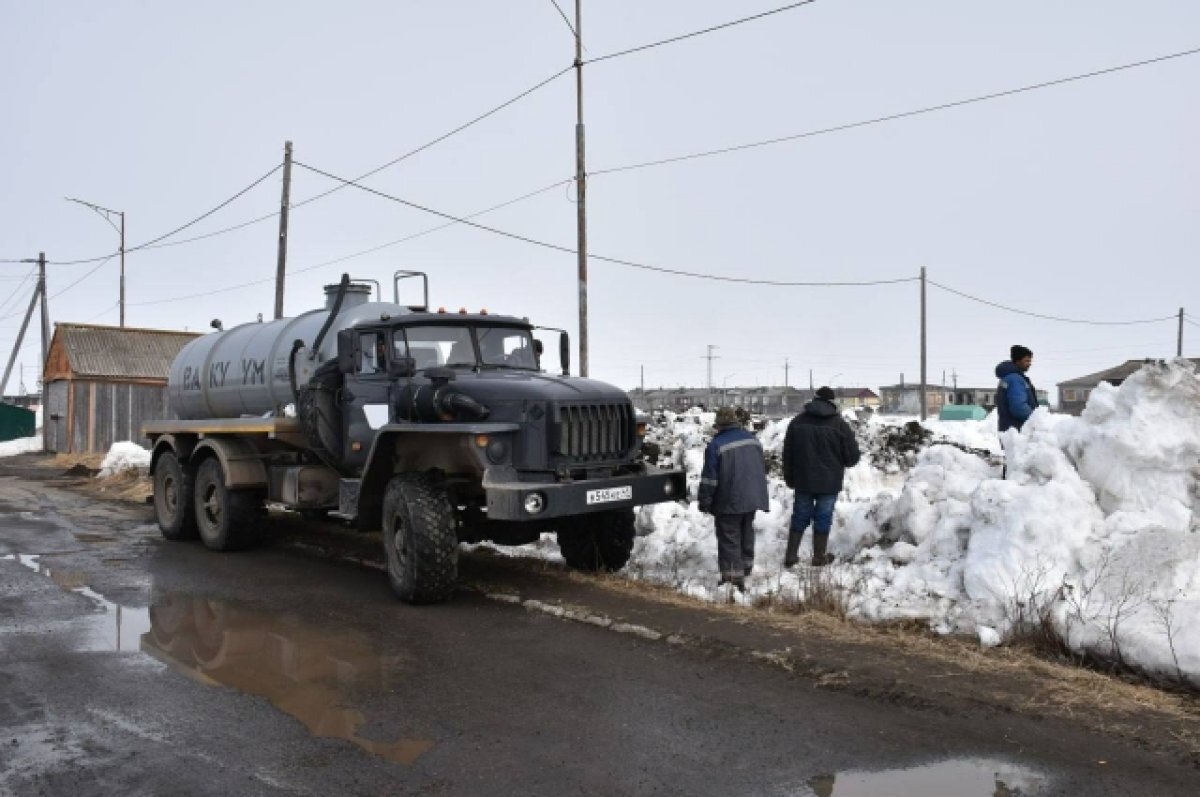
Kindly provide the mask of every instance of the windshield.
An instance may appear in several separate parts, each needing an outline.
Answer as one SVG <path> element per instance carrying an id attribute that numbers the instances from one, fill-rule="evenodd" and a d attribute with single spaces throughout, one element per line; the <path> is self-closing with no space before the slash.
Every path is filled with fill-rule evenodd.
<path id="1" fill-rule="evenodd" d="M 537 370 L 538 365 L 530 332 L 520 328 L 439 324 L 440 325 L 405 327 L 394 336 L 394 352 L 397 357 L 413 357 L 417 370 L 440 366 L 453 367 L 457 366 L 474 367 L 479 365 Z"/>

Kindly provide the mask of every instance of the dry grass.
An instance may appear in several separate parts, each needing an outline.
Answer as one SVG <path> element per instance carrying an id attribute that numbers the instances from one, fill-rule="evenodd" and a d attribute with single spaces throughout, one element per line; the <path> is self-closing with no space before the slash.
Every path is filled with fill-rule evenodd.
<path id="1" fill-rule="evenodd" d="M 1133 683 L 1065 661 L 1044 659 L 1044 646 L 982 648 L 972 639 L 936 635 L 922 622 L 870 624 L 847 619 L 839 604 L 828 610 L 797 610 L 780 602 L 759 607 L 711 603 L 686 596 L 667 586 L 636 582 L 615 574 L 596 576 L 565 572 L 566 578 L 597 584 L 610 591 L 633 595 L 671 606 L 708 610 L 743 624 L 764 626 L 793 635 L 800 641 L 872 648 L 875 658 L 904 657 L 927 673 L 927 678 L 947 682 L 961 678 L 966 691 L 987 700 L 986 688 L 975 682 L 979 678 L 1006 682 L 1021 695 L 1013 709 L 1071 718 L 1086 714 L 1094 719 L 1097 712 L 1108 715 L 1116 725 L 1148 712 L 1190 727 L 1171 734 L 1194 755 L 1200 755 L 1200 704 L 1194 694 L 1166 691 L 1144 683 Z"/>

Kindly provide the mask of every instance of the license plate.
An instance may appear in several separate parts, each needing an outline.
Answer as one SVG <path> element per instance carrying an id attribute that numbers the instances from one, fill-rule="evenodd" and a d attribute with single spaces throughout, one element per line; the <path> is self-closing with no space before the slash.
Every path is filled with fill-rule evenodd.
<path id="1" fill-rule="evenodd" d="M 619 487 L 602 489 L 590 490 L 586 492 L 586 503 L 589 505 L 605 503 L 632 499 L 632 486 Z"/>

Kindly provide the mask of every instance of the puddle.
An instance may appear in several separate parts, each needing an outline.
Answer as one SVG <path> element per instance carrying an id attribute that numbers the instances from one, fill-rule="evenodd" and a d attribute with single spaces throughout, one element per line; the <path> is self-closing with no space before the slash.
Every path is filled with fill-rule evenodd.
<path id="1" fill-rule="evenodd" d="M 107 599 L 87 586 L 84 576 L 78 572 L 50 567 L 38 555 L 15 554 L 0 556 L 0 560 L 16 561 L 27 568 L 47 577 L 64 589 L 87 597 L 97 605 L 98 611 L 82 617 L 75 622 L 82 625 L 85 631 L 76 650 L 92 652 L 139 652 L 142 635 L 150 629 L 149 609 L 123 606 Z"/>
<path id="2" fill-rule="evenodd" d="M 139 652 L 149 655 L 189 678 L 209 686 L 221 686 L 263 698 L 304 725 L 313 736 L 346 740 L 374 755 L 396 763 L 411 764 L 433 747 L 433 741 L 416 738 L 380 738 L 365 729 L 371 697 L 381 692 L 393 692 L 402 682 L 406 663 L 404 655 L 382 655 L 374 638 L 358 630 L 311 624 L 294 615 L 263 612 L 235 603 L 171 592 L 158 598 L 148 610 L 115 604 L 90 588 L 81 573 L 49 566 L 37 555 L 14 554 L 0 556 L 0 560 L 14 561 L 50 579 L 65 590 L 82 594 L 97 604 L 99 611 L 75 620 L 87 629 L 77 650 Z"/>
<path id="3" fill-rule="evenodd" d="M 434 745 L 428 740 L 406 738 L 386 740 L 368 738 L 361 729 L 367 723 L 363 707 L 371 693 L 391 689 L 391 681 L 399 681 L 404 666 L 403 657 L 381 655 L 371 637 L 353 630 L 321 628 L 308 625 L 295 616 L 268 614 L 231 603 L 176 594 L 156 602 L 150 609 L 150 629 L 142 638 L 142 650 L 191 678 L 210 685 L 221 685 L 264 698 L 305 725 L 314 736 L 344 739 L 371 753 L 397 763 L 410 764 Z"/>
<path id="4" fill-rule="evenodd" d="M 1037 794 L 1045 783 L 1044 777 L 1030 769 L 1002 761 L 978 759 L 957 759 L 911 768 L 875 772 L 853 771 L 820 775 L 808 780 L 806 794 L 815 797 L 924 797 L 1026 797 Z"/>

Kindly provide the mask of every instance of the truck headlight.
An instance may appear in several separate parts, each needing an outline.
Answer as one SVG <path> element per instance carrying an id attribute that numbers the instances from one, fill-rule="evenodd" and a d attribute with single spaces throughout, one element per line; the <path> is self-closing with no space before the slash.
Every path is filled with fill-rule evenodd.
<path id="1" fill-rule="evenodd" d="M 545 497 L 540 493 L 528 493 L 524 499 L 524 508 L 527 513 L 533 515 L 541 513 L 545 508 L 546 504 Z"/>

